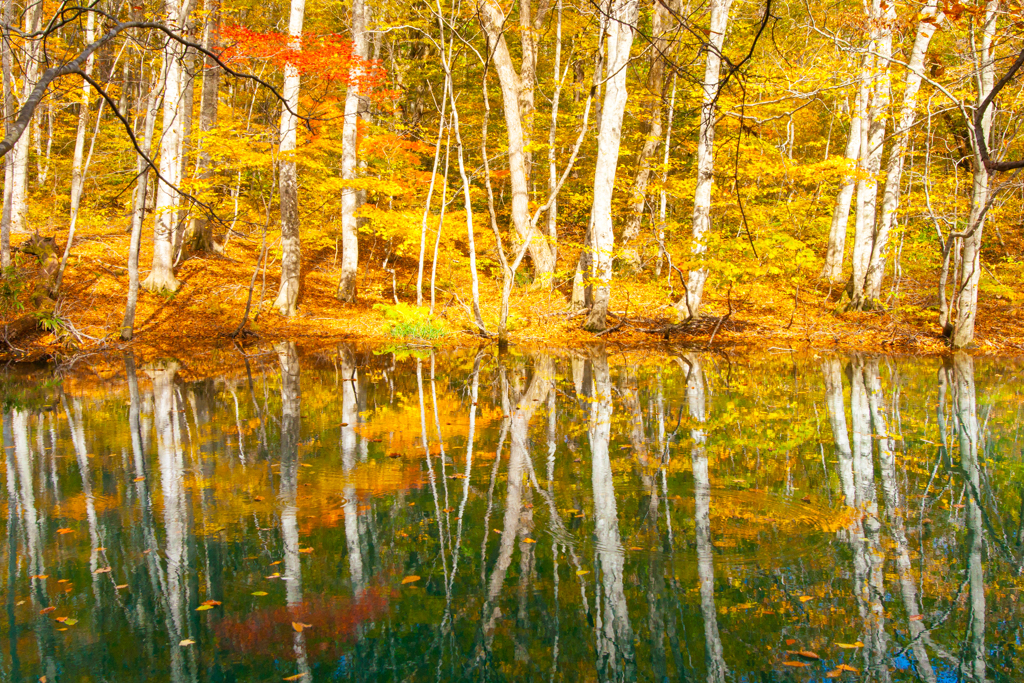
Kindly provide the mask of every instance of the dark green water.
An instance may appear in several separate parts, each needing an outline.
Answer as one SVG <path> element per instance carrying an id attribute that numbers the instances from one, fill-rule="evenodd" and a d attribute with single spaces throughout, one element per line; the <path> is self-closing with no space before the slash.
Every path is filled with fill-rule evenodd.
<path id="1" fill-rule="evenodd" d="M 520 681 L 1015 681 L 1024 680 L 1022 656 L 1024 363 L 1009 359 L 703 355 L 646 356 L 594 351 L 588 355 L 399 354 L 342 348 L 304 355 L 285 345 L 234 358 L 223 376 L 194 382 L 188 361 L 95 368 L 8 370 L 4 379 L 0 681 Z"/>

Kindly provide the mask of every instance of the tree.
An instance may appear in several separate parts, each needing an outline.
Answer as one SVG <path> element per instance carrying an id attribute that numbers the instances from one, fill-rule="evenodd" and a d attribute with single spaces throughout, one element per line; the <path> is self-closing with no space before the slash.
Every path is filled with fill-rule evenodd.
<path id="1" fill-rule="evenodd" d="M 282 246 L 281 278 L 279 291 L 274 306 L 283 316 L 291 316 L 296 312 L 298 299 L 301 263 L 301 242 L 299 228 L 297 171 L 294 157 L 297 137 L 297 114 L 299 98 L 300 76 L 297 66 L 290 62 L 285 65 L 284 100 L 281 117 L 279 146 L 281 158 L 279 182 Z M 300 50 L 305 4 L 305 0 L 292 0 L 289 23 L 290 47 L 294 51 Z"/>
<path id="2" fill-rule="evenodd" d="M 711 203 L 714 178 L 714 143 L 716 110 L 720 93 L 720 71 L 722 59 L 722 50 L 729 21 L 729 12 L 732 0 L 710 0 L 710 21 L 705 68 L 702 86 L 702 101 L 697 146 L 696 184 L 694 194 L 691 252 L 695 258 L 700 259 L 707 249 L 706 236 L 711 227 Z M 698 317 L 708 271 L 706 267 L 699 266 L 690 270 L 685 288 L 685 296 L 675 305 L 680 316 L 687 319 Z"/>
<path id="3" fill-rule="evenodd" d="M 612 0 L 607 29 L 607 65 L 608 75 L 598 137 L 597 157 L 595 163 L 591 239 L 593 290 L 592 307 L 583 328 L 593 331 L 605 330 L 611 290 L 614 238 L 612 214 L 612 199 L 618 163 L 623 117 L 628 96 L 627 83 L 627 67 L 635 29 L 639 5 L 637 0 Z"/>
<path id="4" fill-rule="evenodd" d="M 351 10 L 350 25 L 355 57 L 358 63 L 354 77 L 350 77 L 345 102 L 343 129 L 341 172 L 342 181 L 356 181 L 357 175 L 358 127 L 362 90 L 360 82 L 369 55 L 366 25 L 369 12 L 364 0 L 353 0 Z M 358 222 L 355 214 L 359 204 L 359 190 L 351 184 L 342 190 L 342 247 L 341 276 L 336 297 L 343 302 L 356 302 L 356 279 L 358 268 Z"/>

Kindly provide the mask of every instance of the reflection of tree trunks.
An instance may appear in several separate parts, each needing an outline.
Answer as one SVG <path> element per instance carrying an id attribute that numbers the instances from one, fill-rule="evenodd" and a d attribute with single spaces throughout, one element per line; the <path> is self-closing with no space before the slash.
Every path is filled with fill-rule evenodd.
<path id="1" fill-rule="evenodd" d="M 970 613 L 969 634 L 965 656 L 967 661 L 962 665 L 967 671 L 961 671 L 979 682 L 986 680 L 985 642 L 985 621 L 986 609 L 985 582 L 983 559 L 983 527 L 982 510 L 978 498 L 980 490 L 979 433 L 976 406 L 973 359 L 967 353 L 956 353 L 953 360 L 954 392 L 954 418 L 960 455 L 960 466 L 968 487 L 966 506 L 968 569 Z"/>
<path id="2" fill-rule="evenodd" d="M 100 598 L 98 583 L 98 576 L 95 572 L 99 567 L 99 554 L 96 549 L 102 547 L 104 544 L 99 530 L 91 481 L 80 401 L 75 400 L 74 418 L 69 409 L 66 397 L 62 393 L 61 402 L 66 417 L 81 477 L 91 544 L 90 557 L 90 571 L 92 578 L 94 596 L 98 603 Z"/>
<path id="3" fill-rule="evenodd" d="M 187 638 L 188 628 L 187 618 L 189 566 L 187 548 L 187 537 L 189 533 L 187 501 L 184 480 L 185 472 L 180 430 L 177 419 L 179 403 L 175 389 L 175 379 L 178 366 L 174 361 L 148 367 L 148 373 L 152 379 L 154 396 L 154 416 L 164 515 L 166 574 L 164 592 L 167 608 L 167 627 L 171 644 Z M 194 679 L 194 675 L 182 647 L 171 647 L 171 666 L 170 677 L 173 683 Z"/>
<path id="4" fill-rule="evenodd" d="M 359 418 L 358 393 L 359 379 L 352 350 L 343 347 L 339 352 L 341 359 L 342 387 L 341 444 L 343 469 L 347 476 L 351 473 L 358 461 L 358 436 L 356 430 Z M 350 575 L 354 594 L 358 597 L 365 590 L 365 581 L 359 531 L 358 504 L 358 493 L 347 477 L 344 489 L 344 520 Z"/>
<path id="5" fill-rule="evenodd" d="M 854 556 L 854 590 L 865 631 L 863 638 L 866 644 L 866 654 L 871 675 L 878 681 L 888 681 L 887 638 L 884 628 L 884 611 L 882 599 L 884 593 L 883 576 L 884 554 L 881 547 L 880 528 L 874 473 L 874 464 L 871 421 L 873 413 L 880 413 L 877 408 L 878 394 L 869 393 L 870 389 L 879 386 L 877 362 L 870 362 L 866 368 L 862 359 L 855 358 L 852 365 L 851 411 L 853 422 L 853 459 L 856 506 L 860 512 L 860 519 L 851 526 L 850 541 Z"/>
<path id="6" fill-rule="evenodd" d="M 917 585 L 912 569 L 908 542 L 905 531 L 903 512 L 898 490 L 895 457 L 886 457 L 880 458 L 882 486 L 887 514 L 892 523 L 892 534 L 896 547 L 896 568 L 905 609 L 909 618 L 908 629 L 911 636 L 910 647 L 919 678 L 926 683 L 936 683 L 936 676 L 931 664 L 926 647 L 927 629 L 921 618 Z"/>
<path id="7" fill-rule="evenodd" d="M 276 345 L 281 374 L 281 399 L 282 409 L 280 443 L 280 499 L 282 507 L 281 520 L 286 588 L 286 603 L 291 611 L 293 620 L 299 621 L 302 603 L 302 577 L 299 533 L 297 519 L 297 496 L 299 461 L 298 447 L 301 427 L 300 365 L 297 350 L 293 341 Z M 308 677 L 309 669 L 307 662 L 304 633 L 293 630 L 293 647 L 298 671 Z"/>
<path id="8" fill-rule="evenodd" d="M 18 513 L 19 501 L 13 456 L 12 419 L 13 413 L 6 413 L 3 417 L 3 443 L 5 459 L 5 469 L 8 499 L 7 512 L 7 590 L 5 603 L 7 613 L 9 645 L 9 670 L 10 680 L 21 680 L 20 663 L 17 646 L 18 638 L 15 609 L 15 580 L 18 569 Z"/>
<path id="9" fill-rule="evenodd" d="M 600 619 L 595 621 L 597 636 L 598 669 L 605 679 L 631 680 L 635 678 L 635 658 L 633 630 L 630 623 L 623 583 L 624 557 L 618 523 L 616 498 L 609 454 L 609 447 L 612 413 L 612 387 L 606 352 L 602 351 L 591 358 L 592 383 L 589 432 L 592 466 L 592 481 L 594 502 L 595 534 L 603 602 L 599 601 L 601 609 Z"/>
<path id="10" fill-rule="evenodd" d="M 688 354 L 686 360 L 689 367 L 687 375 L 686 391 L 689 414 L 694 426 L 691 430 L 692 447 L 691 460 L 694 479 L 695 503 L 695 529 L 700 597 L 705 636 L 705 657 L 708 683 L 724 683 L 728 674 L 728 669 L 724 660 L 722 644 L 718 626 L 714 592 L 714 566 L 710 519 L 711 490 L 708 459 L 706 449 L 706 433 L 701 426 L 706 420 L 705 384 L 699 357 L 694 354 Z"/>
<path id="11" fill-rule="evenodd" d="M 839 478 L 842 485 L 846 505 L 854 507 L 856 496 L 853 475 L 853 458 L 847 426 L 845 402 L 843 392 L 841 364 L 838 359 L 829 359 L 822 362 L 822 369 L 826 392 L 825 402 L 833 435 L 838 463 Z"/>
<path id="12" fill-rule="evenodd" d="M 507 491 L 502 529 L 497 560 L 489 578 L 481 618 L 481 626 L 484 650 L 489 652 L 497 622 L 502 614 L 496 603 L 501 592 L 520 530 L 523 510 L 523 489 L 528 469 L 527 462 L 529 455 L 529 424 L 537 405 L 546 399 L 554 384 L 554 372 L 553 363 L 549 357 L 539 357 L 536 361 L 533 376 L 528 388 L 513 408 L 509 419 L 511 442 L 508 462 Z M 478 652 L 478 657 L 484 653 Z"/>

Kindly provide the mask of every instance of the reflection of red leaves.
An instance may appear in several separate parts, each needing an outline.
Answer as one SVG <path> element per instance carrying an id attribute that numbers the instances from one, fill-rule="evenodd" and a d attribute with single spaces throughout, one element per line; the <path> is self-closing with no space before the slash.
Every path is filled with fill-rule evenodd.
<path id="1" fill-rule="evenodd" d="M 386 611 L 392 593 L 387 589 L 369 588 L 360 599 L 337 597 L 330 598 L 320 597 L 309 600 L 297 606 L 257 609 L 242 618 L 228 617 L 213 626 L 222 647 L 243 656 L 282 659 L 292 656 L 292 634 L 298 623 L 305 629 L 308 624 L 315 624 L 316 628 L 303 631 L 310 657 L 334 661 L 343 653 L 342 648 L 353 640 L 358 626 L 365 621 L 375 619 Z"/>

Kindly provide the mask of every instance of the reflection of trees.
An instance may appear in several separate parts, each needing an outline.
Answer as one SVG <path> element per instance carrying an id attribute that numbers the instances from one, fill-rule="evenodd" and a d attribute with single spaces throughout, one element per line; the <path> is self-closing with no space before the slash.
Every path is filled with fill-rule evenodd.
<path id="1" fill-rule="evenodd" d="M 602 592 L 597 602 L 598 612 L 595 622 L 599 670 L 607 678 L 630 680 L 635 677 L 635 655 L 633 637 L 623 585 L 624 554 L 620 538 L 616 500 L 609 450 L 612 415 L 612 387 L 607 356 L 603 349 L 590 358 L 592 385 L 589 431 L 592 465 L 592 478 L 597 556 Z"/>
<path id="2" fill-rule="evenodd" d="M 691 458 L 694 481 L 695 509 L 695 529 L 700 598 L 705 637 L 705 655 L 708 683 L 723 683 L 728 673 L 728 669 L 724 660 L 722 643 L 718 627 L 714 588 L 714 564 L 710 522 L 711 490 L 706 443 L 706 433 L 703 427 L 706 417 L 705 381 L 699 358 L 694 354 L 687 354 L 685 361 L 687 366 L 686 395 L 690 419 L 693 425 L 691 429 L 692 449 Z"/>
<path id="3" fill-rule="evenodd" d="M 359 417 L 359 375 L 351 349 L 343 347 L 338 351 L 341 358 L 342 394 L 340 438 L 343 469 L 346 475 L 351 474 L 358 462 L 359 438 L 357 432 Z M 343 491 L 344 501 L 344 523 L 350 574 L 353 591 L 357 598 L 365 591 L 366 583 L 360 537 L 359 503 L 356 489 L 347 476 Z"/>
<path id="4" fill-rule="evenodd" d="M 969 636 L 966 642 L 965 661 L 960 674 L 970 676 L 976 681 L 986 681 L 985 636 L 986 600 L 984 567 L 982 558 L 984 540 L 983 511 L 978 498 L 981 490 L 981 478 L 979 458 L 979 428 L 977 415 L 973 359 L 968 354 L 962 352 L 955 354 L 953 361 L 953 400 L 954 422 L 960 454 L 960 467 L 967 485 L 966 507 L 967 539 L 967 555 L 970 611 Z"/>
<path id="5" fill-rule="evenodd" d="M 302 574 L 299 547 L 299 534 L 297 518 L 297 496 L 299 461 L 298 448 L 301 426 L 300 368 L 298 355 L 294 342 L 280 343 L 276 348 L 280 365 L 281 379 L 281 401 L 282 409 L 280 443 L 280 501 L 282 506 L 281 519 L 285 572 L 283 578 L 286 582 L 286 601 L 294 621 L 299 621 L 302 614 Z M 306 654 L 305 637 L 301 629 L 293 629 L 293 648 L 299 673 L 308 677 L 309 671 Z"/>
<path id="6" fill-rule="evenodd" d="M 191 573 L 187 545 L 190 532 L 188 499 L 184 480 L 185 472 L 181 430 L 178 416 L 181 404 L 175 386 L 178 365 L 174 361 L 151 365 L 146 369 L 153 382 L 153 409 L 163 505 L 164 529 L 166 536 L 165 556 L 166 566 L 164 588 L 167 610 L 167 625 L 170 643 L 175 644 L 189 637 L 188 608 L 188 584 Z M 190 651 L 173 645 L 170 649 L 171 659 L 171 678 L 174 683 L 197 679 Z"/>
<path id="7" fill-rule="evenodd" d="M 549 357 L 537 357 L 533 376 L 527 389 L 511 409 L 509 428 L 511 438 L 507 477 L 507 490 L 497 559 L 486 584 L 485 602 L 482 608 L 480 629 L 482 640 L 478 658 L 490 652 L 496 624 L 501 615 L 501 611 L 497 604 L 512 558 L 523 519 L 523 491 L 529 468 L 529 425 L 538 404 L 545 400 L 554 386 L 553 365 Z"/>

